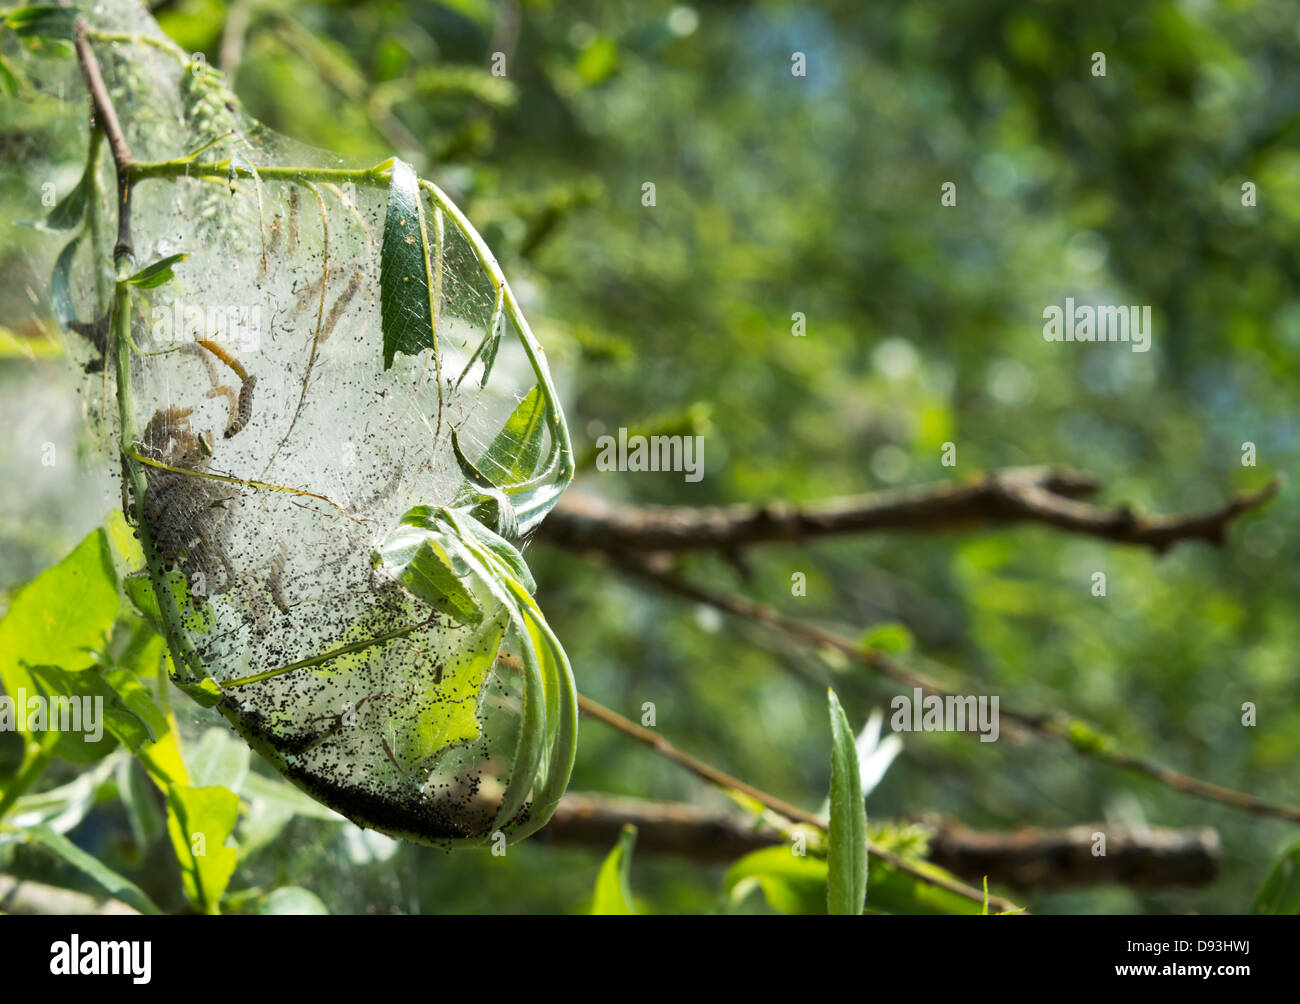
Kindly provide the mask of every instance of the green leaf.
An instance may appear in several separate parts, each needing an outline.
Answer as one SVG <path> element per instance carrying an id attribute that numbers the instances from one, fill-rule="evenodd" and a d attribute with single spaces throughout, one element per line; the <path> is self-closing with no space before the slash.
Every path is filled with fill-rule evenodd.
<path id="1" fill-rule="evenodd" d="M 165 651 L 163 637 L 149 625 L 127 613 L 118 622 L 110 642 L 112 649 L 120 653 L 113 661 L 113 668 L 125 671 L 140 680 L 156 680 L 162 667 Z M 120 644 L 121 638 L 125 638 L 125 647 Z"/>
<path id="2" fill-rule="evenodd" d="M 66 834 L 78 825 L 96 804 L 100 790 L 105 785 L 115 769 L 130 762 L 129 758 L 122 754 L 107 758 L 95 767 L 80 772 L 75 779 L 63 785 L 40 792 L 19 797 L 10 811 L 8 820 L 15 829 L 9 835 L 0 830 L 0 843 L 8 836 L 19 836 L 21 829 L 40 825 L 47 826 L 57 833 Z"/>
<path id="3" fill-rule="evenodd" d="M 192 784 L 197 787 L 220 786 L 240 794 L 249 771 L 250 763 L 250 748 L 225 729 L 215 726 L 205 731 L 197 743 L 187 744 L 185 760 Z"/>
<path id="4" fill-rule="evenodd" d="M 479 698 L 487 678 L 496 660 L 506 629 L 505 618 L 485 620 L 480 628 L 442 659 L 439 679 L 433 681 L 411 715 L 389 717 L 384 726 L 384 734 L 393 758 L 412 773 L 427 767 L 435 756 L 451 746 L 473 742 L 481 738 L 482 727 L 479 715 Z"/>
<path id="5" fill-rule="evenodd" d="M 435 676 L 420 683 L 420 694 L 405 714 L 390 716 L 383 730 L 389 756 L 404 769 L 414 772 L 428 767 L 431 758 L 450 746 L 479 740 L 482 731 L 480 708 L 483 691 L 508 627 L 526 628 L 535 647 L 523 653 L 526 673 L 537 672 L 542 678 L 558 681 L 554 689 L 525 691 L 534 708 L 543 700 L 548 703 L 547 720 L 560 720 L 560 681 L 569 679 L 568 664 L 527 591 L 533 580 L 517 551 L 467 516 L 445 508 L 421 506 L 406 512 L 402 524 L 382 541 L 374 559 L 402 585 L 433 608 L 474 629 L 455 649 L 441 656 Z M 517 746 L 515 769 L 520 781 L 511 784 L 498 812 L 509 823 L 521 807 L 536 769 L 537 736 L 531 734 Z M 549 789 L 534 792 L 531 819 L 544 821 L 555 807 Z M 548 777 L 567 777 L 567 771 L 548 771 Z"/>
<path id="6" fill-rule="evenodd" d="M 46 698 L 48 720 L 44 724 L 45 729 L 59 732 L 52 749 L 55 755 L 75 763 L 92 763 L 112 752 L 117 739 L 134 752 L 155 737 L 148 725 L 125 705 L 120 697 L 95 668 L 71 673 L 59 667 L 43 665 L 30 668 L 31 676 Z"/>
<path id="7" fill-rule="evenodd" d="M 512 576 L 531 594 L 536 593 L 536 583 L 520 551 L 513 545 L 470 515 L 451 509 L 445 509 L 440 511 L 443 518 L 450 522 L 463 539 L 471 540 L 488 551 L 506 565 Z M 407 516 L 414 516 L 421 507 L 409 511 Z"/>
<path id="8" fill-rule="evenodd" d="M 541 461 L 543 444 L 546 434 L 546 405 L 540 386 L 535 386 L 514 410 L 501 431 L 475 465 L 491 483 L 503 487 L 523 483 L 533 477 Z"/>
<path id="9" fill-rule="evenodd" d="M 142 914 L 158 915 L 162 912 L 152 900 L 136 885 L 104 865 L 96 858 L 74 845 L 69 839 L 44 826 L 37 826 L 24 831 L 30 840 L 43 846 L 92 879 L 113 897 L 130 906 Z"/>
<path id="10" fill-rule="evenodd" d="M 72 300 L 70 274 L 80 239 L 79 236 L 72 239 L 61 251 L 56 260 L 51 279 L 51 297 L 55 315 L 62 328 L 68 329 L 77 318 L 76 310 Z"/>
<path id="11" fill-rule="evenodd" d="M 143 288 L 153 288 L 161 285 L 174 277 L 172 266 L 189 258 L 189 253 L 177 253 L 152 263 L 129 277 L 126 281 L 130 284 Z"/>
<path id="12" fill-rule="evenodd" d="M 275 889 L 257 906 L 256 913 L 260 915 L 328 915 L 329 911 L 323 902 L 311 892 L 300 887 L 290 886 Z"/>
<path id="13" fill-rule="evenodd" d="M 10 13 L 6 19 L 6 23 L 20 38 L 45 38 L 73 41 L 75 23 L 81 12 L 77 7 L 48 4 L 50 5 L 32 5 L 16 9 Z"/>
<path id="14" fill-rule="evenodd" d="M 1285 852 L 1275 864 L 1261 886 L 1251 906 L 1251 913 L 1257 915 L 1300 915 L 1300 843 Z"/>
<path id="15" fill-rule="evenodd" d="M 577 75 L 586 84 L 591 86 L 601 83 L 617 71 L 619 60 L 618 46 L 609 37 L 598 37 L 585 47 L 578 58 L 575 68 Z"/>
<path id="16" fill-rule="evenodd" d="M 470 569 L 460 554 L 448 549 L 450 541 L 422 527 L 403 524 L 389 534 L 381 543 L 375 555 L 376 562 L 388 570 L 399 583 L 436 610 L 465 625 L 476 625 L 482 620 L 483 611 L 479 601 L 467 584 Z"/>
<path id="17" fill-rule="evenodd" d="M 896 870 L 877 858 L 871 858 L 870 865 L 871 906 L 874 912 L 913 915 L 977 915 L 981 913 L 981 905 L 965 897 L 924 881 L 908 873 Z M 956 879 L 949 873 L 927 861 L 912 861 L 913 867 L 937 878 Z"/>
<path id="18" fill-rule="evenodd" d="M 148 744 L 137 753 L 137 758 L 153 781 L 164 794 L 173 786 L 190 784 L 177 733 L 174 728 L 155 742 Z"/>
<path id="19" fill-rule="evenodd" d="M 827 893 L 828 869 L 826 860 L 809 855 L 796 855 L 789 846 L 774 846 L 749 853 L 734 863 L 725 875 L 724 888 L 734 901 L 742 900 L 755 886 L 760 888 L 769 905 L 780 912 L 795 915 L 824 915 L 827 911 Z"/>
<path id="20" fill-rule="evenodd" d="M 80 668 L 94 661 L 92 653 L 103 649 L 119 612 L 120 599 L 105 531 L 95 529 L 69 555 L 18 591 L 0 624 L 0 682 L 15 701 L 22 695 L 35 696 L 36 687 L 24 663 Z"/>
<path id="21" fill-rule="evenodd" d="M 23 89 L 23 84 L 12 65 L 4 55 L 0 52 L 0 89 L 7 95 L 11 96 L 18 95 Z"/>
<path id="22" fill-rule="evenodd" d="M 499 348 L 504 322 L 504 287 L 497 287 L 494 308 L 483 338 L 469 358 L 456 382 L 457 389 L 476 361 L 482 359 L 482 372 L 479 383 L 480 388 L 485 387 L 491 373 Z"/>
<path id="23" fill-rule="evenodd" d="M 147 742 L 155 742 L 169 730 L 170 724 L 165 714 L 158 705 L 152 692 L 129 670 L 123 667 L 115 667 L 102 672 L 102 680 L 114 692 L 124 708 L 145 728 Z M 158 654 L 161 654 L 161 639 L 158 639 Z"/>
<path id="24" fill-rule="evenodd" d="M 86 688 L 74 686 L 69 675 L 59 667 L 39 665 L 28 667 L 33 688 L 28 697 L 26 720 L 19 718 L 14 727 L 42 736 L 42 748 L 52 755 L 72 763 L 85 765 L 99 762 L 117 747 L 117 736 L 106 727 L 106 713 L 101 717 L 97 712 L 93 693 L 85 693 Z M 102 706 L 103 690 L 98 693 Z M 90 697 L 89 702 L 82 701 L 82 697 Z"/>
<path id="25" fill-rule="evenodd" d="M 165 827 L 164 818 L 155 801 L 146 779 L 146 775 L 130 758 L 123 758 L 117 766 L 116 780 L 119 798 L 127 815 L 128 823 L 137 846 L 143 848 L 150 846 L 162 833 Z"/>
<path id="26" fill-rule="evenodd" d="M 913 649 L 915 640 L 910 630 L 902 623 L 888 622 L 875 625 L 863 633 L 858 640 L 859 647 L 865 650 L 875 650 L 890 654 L 903 654 Z"/>
<path id="27" fill-rule="evenodd" d="M 123 590 L 132 604 L 149 625 L 157 632 L 161 634 L 164 629 L 157 597 L 147 573 L 142 573 L 127 575 L 122 581 Z"/>
<path id="28" fill-rule="evenodd" d="M 461 490 L 456 499 L 457 504 L 469 505 L 479 500 L 472 510 L 473 518 L 480 523 L 489 524 L 504 537 L 514 539 L 518 538 L 519 526 L 517 516 L 512 503 L 502 490 L 495 485 L 469 461 L 461 449 L 457 432 L 452 429 L 451 440 L 454 457 L 467 483 Z"/>
<path id="29" fill-rule="evenodd" d="M 138 751 L 144 744 L 154 742 L 167 730 L 168 722 L 154 703 L 151 694 L 126 671 L 120 669 L 102 672 L 95 667 L 80 672 L 66 675 L 82 697 L 103 698 L 103 727 L 133 752 Z M 109 680 L 109 673 L 122 685 L 124 693 L 117 690 Z M 137 713 L 133 704 L 144 713 Z"/>
<path id="30" fill-rule="evenodd" d="M 629 878 L 631 858 L 637 834 L 636 826 L 625 823 L 615 846 L 603 862 L 597 877 L 591 911 L 592 915 L 636 915 L 636 910 L 632 898 Z"/>
<path id="31" fill-rule="evenodd" d="M 831 805 L 828 847 L 827 912 L 835 915 L 858 915 L 864 911 L 867 881 L 866 815 L 854 735 L 834 690 L 827 689 L 832 732 L 832 760 Z"/>
<path id="32" fill-rule="evenodd" d="M 141 568 L 145 563 L 145 557 L 134 528 L 130 525 L 121 509 L 114 509 L 106 517 L 104 526 L 117 567 Z"/>
<path id="33" fill-rule="evenodd" d="M 239 807 L 238 795 L 224 787 L 193 787 L 176 785 L 168 789 L 168 828 L 181 870 L 183 886 L 188 898 L 205 913 L 216 914 L 222 897 L 236 866 L 238 851 L 225 845 L 236 825 Z"/>
<path id="34" fill-rule="evenodd" d="M 410 166 L 399 159 L 394 158 L 381 252 L 380 282 L 384 369 L 390 368 L 397 352 L 415 356 L 425 349 L 437 351 L 436 330 L 437 292 L 441 285 L 441 240 L 432 252 L 429 245 L 429 227 L 426 222 L 416 174 Z M 441 234 L 441 213 L 435 212 L 435 239 Z"/>
<path id="35" fill-rule="evenodd" d="M 84 215 L 88 195 L 91 185 L 91 168 L 88 167 L 72 190 L 51 209 L 45 221 L 47 227 L 58 230 L 71 229 L 81 222 Z"/>

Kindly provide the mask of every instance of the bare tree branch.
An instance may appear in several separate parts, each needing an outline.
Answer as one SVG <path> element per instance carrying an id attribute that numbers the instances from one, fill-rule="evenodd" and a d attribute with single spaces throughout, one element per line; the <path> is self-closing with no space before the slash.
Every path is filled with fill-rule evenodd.
<path id="1" fill-rule="evenodd" d="M 732 815 L 717 813 L 689 803 L 656 801 L 638 798 L 569 791 L 565 794 L 550 821 L 533 839 L 542 843 L 572 844 L 607 849 L 615 844 L 624 824 L 637 826 L 637 853 L 675 854 L 701 863 L 728 864 L 753 851 L 787 842 L 782 834 Z"/>
<path id="2" fill-rule="evenodd" d="M 613 555 L 618 567 L 689 599 L 761 625 L 814 646 L 831 649 L 902 684 L 943 698 L 960 696 L 956 690 L 893 659 L 880 650 L 863 647 L 850 640 L 820 627 L 782 615 L 768 606 L 738 595 L 718 594 L 705 590 L 650 562 L 625 555 Z M 1115 741 L 1082 720 L 1061 714 L 1034 713 L 1015 709 L 1000 702 L 999 715 L 1003 721 L 1065 744 L 1081 754 L 1146 776 L 1175 791 L 1259 815 L 1300 822 L 1300 807 L 1271 801 L 1186 775 L 1118 749 Z"/>
<path id="3" fill-rule="evenodd" d="M 983 874 L 1018 889 L 1118 883 L 1134 886 L 1200 885 L 1214 880 L 1222 854 L 1217 833 L 1213 828 L 1120 827 L 1093 822 L 1060 829 L 1019 828 L 1009 832 L 976 831 L 952 820 L 928 820 L 937 830 L 930 843 L 929 859 L 954 872 L 971 878 Z M 1105 837 L 1104 854 L 1099 854 L 1098 835 Z"/>
<path id="4" fill-rule="evenodd" d="M 933 830 L 927 861 L 976 882 L 987 875 L 990 881 L 1023 889 L 1115 883 L 1146 887 L 1205 884 L 1216 876 L 1221 856 L 1217 832 L 1208 827 L 1185 828 L 1121 827 L 1096 822 L 1056 829 L 1020 828 L 1009 832 L 973 830 L 945 817 L 922 817 L 921 821 Z M 638 827 L 637 852 L 678 855 L 699 863 L 729 864 L 750 851 L 788 843 L 784 835 L 736 816 L 689 804 L 589 793 L 568 792 L 537 840 L 602 848 L 613 846 L 624 823 Z M 1105 837 L 1105 855 L 1094 854 L 1099 834 Z"/>
<path id="5" fill-rule="evenodd" d="M 134 161 L 120 125 L 115 108 L 104 82 L 98 62 L 87 38 L 88 29 L 85 20 L 79 18 L 75 23 L 74 44 L 100 126 L 108 140 L 115 167 L 118 195 L 118 238 L 114 250 L 114 259 L 133 256 L 131 233 L 131 207 L 132 182 L 129 171 Z"/>
<path id="6" fill-rule="evenodd" d="M 1037 524 L 1118 543 L 1146 546 L 1161 554 L 1180 541 L 1201 540 L 1217 545 L 1224 542 L 1228 528 L 1238 516 L 1265 503 L 1280 490 L 1277 477 L 1257 492 L 1240 494 L 1220 508 L 1199 514 L 1143 516 L 1126 506 L 1106 508 L 1079 500 L 1097 490 L 1096 482 L 1085 475 L 1043 467 L 1008 468 L 970 479 L 800 504 L 780 502 L 709 507 L 661 506 L 612 506 L 572 492 L 565 495 L 539 531 L 546 540 L 569 549 L 623 552 L 714 550 L 730 553 L 754 544 L 808 540 L 827 536 L 876 532 L 937 532 L 1019 524 Z"/>

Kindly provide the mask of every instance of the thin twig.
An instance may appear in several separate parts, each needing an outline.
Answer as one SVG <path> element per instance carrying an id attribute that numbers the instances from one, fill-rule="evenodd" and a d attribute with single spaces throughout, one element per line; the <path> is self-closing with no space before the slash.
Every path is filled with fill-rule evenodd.
<path id="1" fill-rule="evenodd" d="M 118 212 L 118 236 L 113 258 L 133 257 L 130 204 L 133 185 L 131 169 L 135 163 L 122 131 L 113 102 L 108 94 L 98 62 L 87 38 L 88 27 L 84 19 L 77 19 L 74 31 L 75 46 L 99 122 L 107 138 L 114 161 L 119 199 Z"/>
<path id="2" fill-rule="evenodd" d="M 878 649 L 864 648 L 852 641 L 818 627 L 782 615 L 771 608 L 741 596 L 717 594 L 699 588 L 676 575 L 634 558 L 618 560 L 618 567 L 691 600 L 769 628 L 815 646 L 831 649 L 900 683 L 944 698 L 959 696 L 957 691 L 895 660 Z M 1300 807 L 1267 801 L 1245 793 L 1195 778 L 1115 749 L 1115 740 L 1075 717 L 1021 711 L 999 704 L 1000 717 L 1033 732 L 1065 744 L 1080 754 L 1144 775 L 1180 793 L 1230 806 L 1253 814 L 1300 822 Z"/>
<path id="3" fill-rule="evenodd" d="M 789 820 L 810 826 L 824 833 L 829 831 L 825 820 L 748 784 L 678 749 L 660 734 L 637 724 L 583 695 L 578 695 L 578 703 L 580 710 L 655 750 L 659 754 L 716 786 L 738 792 Z M 868 839 L 868 852 L 892 868 L 906 873 L 921 881 L 979 903 L 985 901 L 983 892 L 961 882 L 931 874 Z M 1007 900 L 989 895 L 989 905 L 999 911 L 1020 911 L 1019 907 Z"/>

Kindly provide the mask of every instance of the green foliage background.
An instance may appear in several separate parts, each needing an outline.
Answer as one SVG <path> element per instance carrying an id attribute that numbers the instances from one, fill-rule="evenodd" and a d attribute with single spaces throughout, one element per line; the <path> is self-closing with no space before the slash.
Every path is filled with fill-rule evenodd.
<path id="1" fill-rule="evenodd" d="M 217 63 L 230 11 L 250 18 L 234 86 L 252 113 L 286 135 L 372 163 L 398 152 L 457 197 L 510 276 L 558 375 L 579 457 L 602 432 L 660 422 L 705 434 L 705 479 L 581 471 L 576 488 L 627 501 L 694 504 L 822 497 L 1041 462 L 1079 468 L 1101 479 L 1105 500 L 1165 512 L 1205 508 L 1296 467 L 1300 154 L 1300 32 L 1289 2 L 1032 4 L 660 3 L 222 3 L 182 0 L 159 16 L 173 39 Z M 921 652 L 1010 704 L 1072 711 L 1116 735 L 1129 751 L 1276 801 L 1300 802 L 1295 487 L 1235 527 L 1225 550 L 1183 544 L 1165 557 L 1036 529 L 923 537 L 877 537 L 753 551 L 748 582 L 725 562 L 693 558 L 688 571 L 855 636 L 876 622 L 906 622 Z M 538 543 L 529 552 L 542 607 L 567 649 L 584 693 L 635 718 L 653 700 L 660 729 L 679 745 L 787 799 L 815 809 L 829 786 L 823 661 Z M 873 820 L 937 809 L 984 828 L 1108 821 L 1217 828 L 1226 851 L 1219 880 L 1195 890 L 1092 889 L 1021 897 L 1033 911 L 1241 912 L 1294 828 L 1179 795 L 1037 741 L 979 744 L 959 735 L 914 735 L 868 803 Z M 562 912 L 586 907 L 603 855 L 530 842 L 499 858 L 402 846 L 377 863 L 331 824 L 297 818 L 237 874 L 233 887 L 303 885 L 334 911 Z M 75 465 L 39 467 L 42 441 L 75 455 L 80 426 L 61 361 L 0 358 L 1 588 L 15 586 L 59 557 L 101 521 L 111 502 L 79 492 Z M 573 788 L 722 804 L 685 773 L 593 722 L 584 723 Z M 1153 305 L 1153 350 L 1044 343 L 1041 311 L 1071 295 L 1080 302 Z M 133 839 L 118 801 L 106 798 L 77 832 L 78 844 L 138 881 L 159 903 L 175 903 L 180 879 Z M 637 855 L 631 871 L 639 908 L 664 912 L 721 910 L 723 870 Z M 34 218 L 41 184 L 18 167 L 26 143 L 67 144 L 13 102 L 0 102 L 4 219 Z M 47 291 L 13 236 L 0 231 L 0 324 L 15 325 Z M 881 680 L 851 674 L 835 684 L 855 726 L 894 693 Z M 53 867 L 26 849 L 11 864 L 37 876 Z M 506 79 L 487 73 L 491 51 L 509 49 Z M 808 573 L 808 597 L 789 596 L 793 570 Z M 1091 572 L 1106 571 L 1109 596 L 1089 596 Z M 957 443 L 957 470 L 940 467 L 939 448 Z M 939 205 L 943 182 L 957 182 L 958 207 Z M 791 77 L 791 52 L 807 54 L 808 77 Z M 1244 441 L 1258 445 L 1259 467 L 1240 466 Z M 1258 705 L 1258 727 L 1239 724 L 1243 701 Z M 1241 206 L 1242 182 L 1258 185 L 1258 207 Z M 1089 74 L 1093 51 L 1107 53 L 1107 76 Z M 207 721 L 176 695 L 193 733 Z M 791 337 L 793 312 L 807 315 L 807 337 Z M 657 206 L 640 202 L 645 181 L 656 184 Z"/>

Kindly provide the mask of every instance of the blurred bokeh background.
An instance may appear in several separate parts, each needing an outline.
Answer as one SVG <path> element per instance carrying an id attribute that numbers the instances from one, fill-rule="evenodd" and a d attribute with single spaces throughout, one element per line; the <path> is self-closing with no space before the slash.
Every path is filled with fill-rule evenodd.
<path id="1" fill-rule="evenodd" d="M 369 164 L 398 153 L 454 195 L 499 257 L 556 369 L 582 469 L 575 490 L 622 502 L 687 504 L 814 498 L 960 477 L 1011 464 L 1067 465 L 1099 478 L 1102 500 L 1165 513 L 1208 508 L 1295 467 L 1300 326 L 1300 22 L 1286 0 L 1067 4 L 974 0 L 960 5 L 742 2 L 328 2 L 179 0 L 158 13 L 165 31 L 227 72 L 250 113 L 289 136 Z M 1267 508 L 1238 522 L 1222 550 L 1190 542 L 1164 556 L 1034 528 L 923 536 L 872 536 L 750 550 L 747 577 L 726 561 L 692 557 L 685 573 L 855 637 L 880 622 L 908 625 L 918 666 L 933 660 L 1009 704 L 1077 713 L 1117 736 L 1128 751 L 1263 797 L 1300 802 L 1300 630 L 1294 484 Z M 538 541 L 529 551 L 542 605 L 570 655 L 582 692 L 634 718 L 652 700 L 661 731 L 681 747 L 814 811 L 830 777 L 822 658 Z M 1225 850 L 1219 878 L 1201 888 L 1146 890 L 1117 886 L 1022 895 L 1035 912 L 1241 912 L 1295 827 L 1185 797 L 1038 740 L 981 744 L 960 735 L 913 735 L 868 802 L 873 820 L 937 811 L 990 830 L 1087 822 L 1215 827 Z M 30 320 L 48 311 L 48 290 L 11 226 L 0 227 L 0 416 L 0 589 L 13 587 L 59 557 L 107 514 L 103 458 L 87 447 L 74 376 Z M 367 841 L 335 824 L 296 818 L 244 867 L 235 884 L 302 884 L 336 911 L 519 912 L 582 910 L 602 853 L 529 842 L 502 858 Z M 584 721 L 573 788 L 726 805 L 687 774 L 597 723 Z M 670 428 L 705 436 L 705 477 L 594 471 L 594 439 L 622 427 Z M 22 169 L 28 151 L 67 148 L 70 178 L 80 169 L 75 136 L 0 101 L 3 221 L 39 216 L 39 180 Z M 1072 295 L 1078 302 L 1152 305 L 1153 348 L 1045 343 L 1042 309 Z M 632 885 L 647 910 L 722 910 L 721 867 L 639 854 Z M 125 867 L 141 867 L 116 803 L 107 800 L 78 835 L 92 851 Z M 856 725 L 896 691 L 881 679 L 852 673 L 836 685 Z M 33 456 L 46 441 L 77 461 L 43 469 Z M 789 595 L 794 570 L 808 574 L 807 597 Z M 1090 595 L 1092 572 L 1108 574 L 1108 596 Z M 1242 467 L 1242 443 L 1257 444 L 1258 467 Z M 1258 706 L 1258 726 L 1241 726 L 1242 702 Z M 957 444 L 957 467 L 940 466 L 941 445 Z M 507 76 L 489 73 L 492 52 L 506 53 Z M 940 205 L 943 183 L 956 182 L 957 206 Z M 807 76 L 791 75 L 792 53 L 806 54 Z M 1242 206 L 1242 183 L 1257 186 L 1257 206 Z M 791 336 L 793 313 L 806 315 L 807 335 Z M 1090 73 L 1096 51 L 1107 54 L 1106 76 Z"/>

